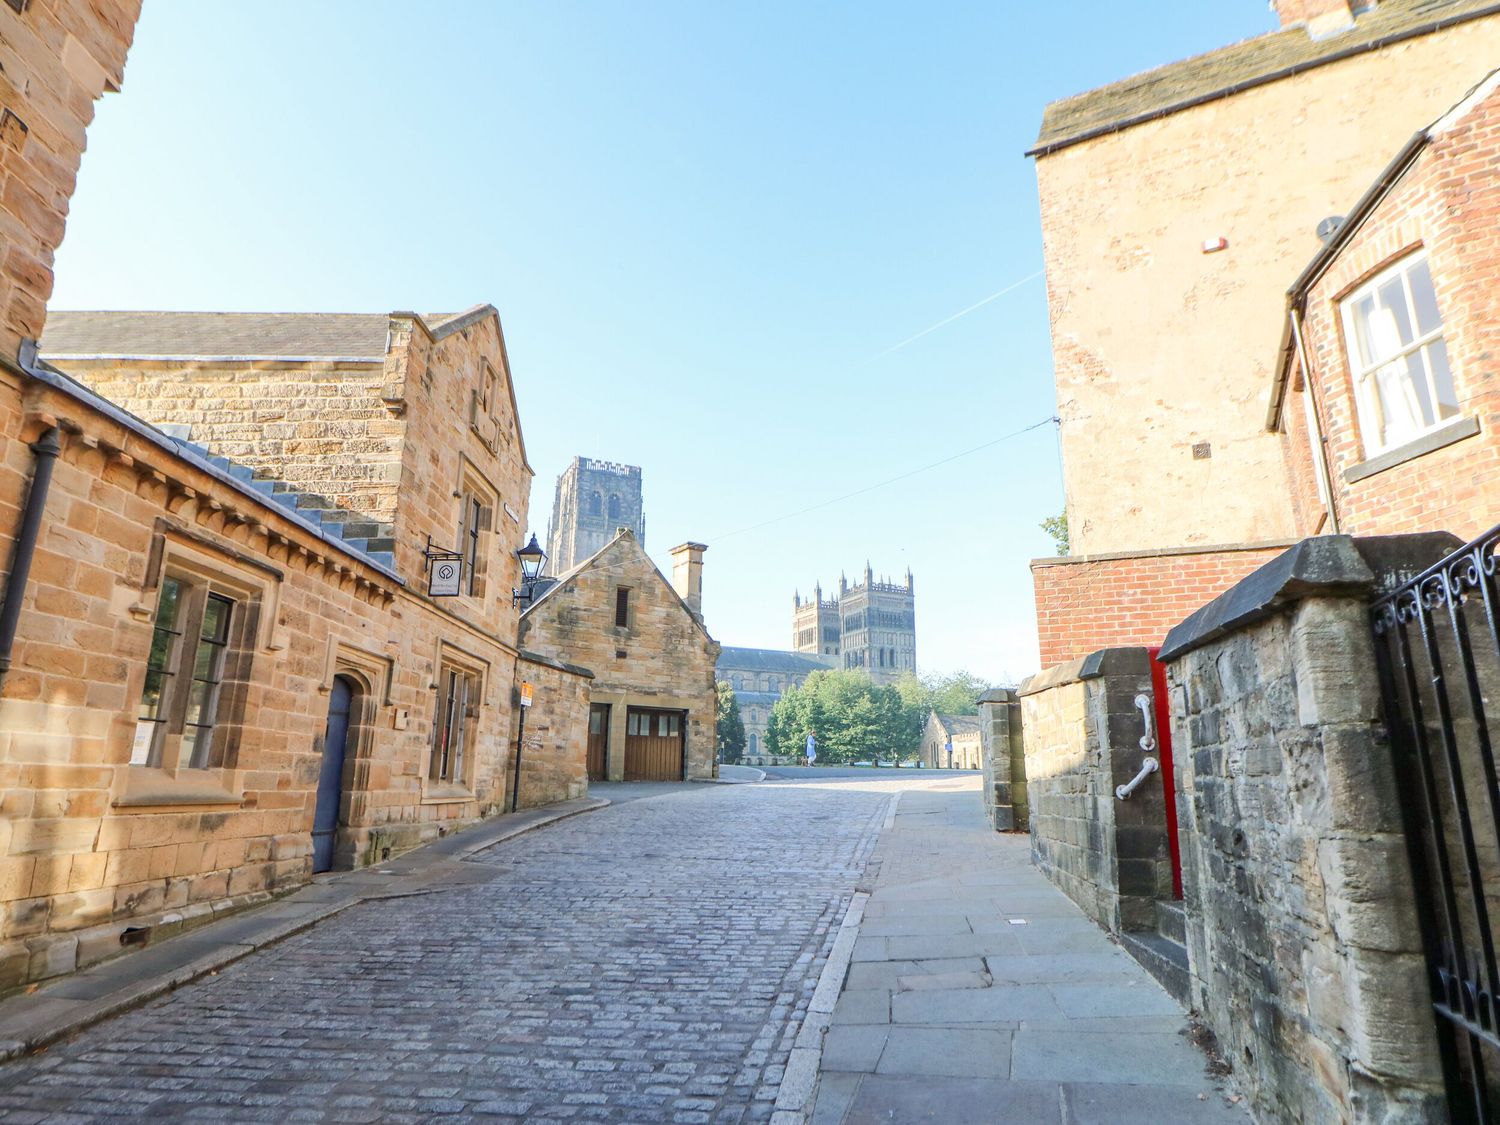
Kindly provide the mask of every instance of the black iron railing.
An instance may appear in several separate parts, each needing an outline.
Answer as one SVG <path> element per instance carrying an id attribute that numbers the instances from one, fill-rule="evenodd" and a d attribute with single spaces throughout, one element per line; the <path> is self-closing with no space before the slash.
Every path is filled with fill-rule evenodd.
<path id="1" fill-rule="evenodd" d="M 1500 973 L 1497 968 L 1495 919 L 1500 916 L 1500 795 L 1491 729 L 1500 716 L 1500 592 L 1496 575 L 1500 528 L 1496 528 L 1372 604 L 1379 675 L 1400 787 L 1451 1113 L 1456 1121 L 1491 1122 L 1500 1103 Z"/>

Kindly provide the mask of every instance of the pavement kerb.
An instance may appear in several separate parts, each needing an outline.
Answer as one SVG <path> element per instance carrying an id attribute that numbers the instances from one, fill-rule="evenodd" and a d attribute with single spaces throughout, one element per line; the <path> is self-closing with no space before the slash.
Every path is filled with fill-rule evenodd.
<path id="1" fill-rule="evenodd" d="M 147 978 L 135 979 L 129 971 L 137 954 L 127 954 L 48 982 L 35 992 L 17 994 L 0 1001 L 0 1065 L 12 1061 L 211 974 L 251 954 L 304 931 L 360 903 L 427 892 L 387 891 L 374 886 L 365 891 L 351 886 L 349 897 L 324 903 L 310 902 L 306 913 L 237 941 L 228 941 L 196 957 L 190 954 L 181 962 Z M 402 874 L 409 878 L 446 861 L 466 860 L 481 851 L 563 820 L 607 807 L 612 803 L 604 798 L 586 798 L 546 814 L 545 810 L 522 810 L 526 822 L 507 825 L 484 821 L 465 831 L 479 839 L 445 854 L 432 851 L 436 843 L 409 853 L 392 862 L 420 857 L 428 851 L 430 861 Z M 49 987 L 63 987 L 92 973 L 94 977 L 119 974 L 121 986 L 98 998 L 72 1001 L 76 1006 L 48 1014 L 44 1005 L 59 998 L 49 997 Z M 212 937 L 215 926 L 253 919 L 262 912 L 289 905 L 296 891 L 171 938 L 152 949 L 189 949 Z M 337 886 L 340 876 L 371 872 L 368 866 L 299 888 Z M 15 1009 L 34 1004 L 43 1008 L 40 1012 Z"/>
<path id="2" fill-rule="evenodd" d="M 846 978 L 870 893 L 857 890 L 852 897 L 809 1004 L 805 1018 L 786 1065 L 769 1125 L 803 1125 L 810 1120 L 815 1104 L 825 1036 Z M 890 801 L 882 827 L 882 833 L 892 828 L 901 793 L 897 792 Z"/>

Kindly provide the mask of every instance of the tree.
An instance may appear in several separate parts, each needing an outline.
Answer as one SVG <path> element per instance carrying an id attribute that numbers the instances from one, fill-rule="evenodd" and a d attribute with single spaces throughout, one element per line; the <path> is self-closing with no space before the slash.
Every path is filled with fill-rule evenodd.
<path id="1" fill-rule="evenodd" d="M 920 743 L 920 720 L 895 687 L 877 686 L 867 675 L 854 671 L 830 670 L 814 672 L 802 686 L 785 693 L 773 708 L 767 730 L 768 749 L 775 755 L 799 758 L 804 754 L 807 735 L 816 735 L 819 761 L 832 764 L 913 756 Z"/>
<path id="2" fill-rule="evenodd" d="M 746 744 L 746 735 L 737 699 L 729 683 L 720 681 L 716 684 L 717 694 L 717 709 L 716 740 L 720 762 L 731 764 L 739 762 L 743 757 Z"/>
<path id="3" fill-rule="evenodd" d="M 1066 556 L 1070 554 L 1070 536 L 1067 513 L 1065 509 L 1060 515 L 1046 518 L 1040 522 L 1039 526 L 1053 539 L 1057 556 Z"/>
<path id="4" fill-rule="evenodd" d="M 960 670 L 939 678 L 929 680 L 926 685 L 929 689 L 931 709 L 945 715 L 973 715 L 978 713 L 978 698 L 995 685 L 966 671 Z"/>

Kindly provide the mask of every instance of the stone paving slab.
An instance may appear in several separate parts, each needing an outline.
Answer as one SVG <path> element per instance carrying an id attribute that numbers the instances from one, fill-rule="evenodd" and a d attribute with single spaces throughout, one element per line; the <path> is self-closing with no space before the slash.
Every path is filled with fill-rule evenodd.
<path id="1" fill-rule="evenodd" d="M 1188 1040 L 1186 1015 L 1147 973 L 1030 864 L 1026 838 L 995 834 L 985 825 L 976 786 L 971 792 L 906 790 L 875 854 L 879 869 L 838 1009 L 824 1043 L 820 1083 L 810 1118 L 815 1125 L 1032 1122 L 1074 1125 L 1195 1125 L 1199 1122 L 1245 1125 L 1249 1118 L 1226 1087 L 1207 1073 L 1208 1059 Z"/>

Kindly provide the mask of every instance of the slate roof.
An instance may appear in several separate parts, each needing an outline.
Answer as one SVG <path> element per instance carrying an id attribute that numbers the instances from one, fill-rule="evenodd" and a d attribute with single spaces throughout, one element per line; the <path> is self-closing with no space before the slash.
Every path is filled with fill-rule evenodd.
<path id="1" fill-rule="evenodd" d="M 255 356 L 380 359 L 385 355 L 389 316 L 385 314 L 335 314 L 281 313 L 62 311 L 49 313 L 39 348 L 40 354 L 50 359 L 102 356 L 159 357 L 248 357 Z"/>
<path id="2" fill-rule="evenodd" d="M 815 655 L 788 651 L 727 646 L 722 648 L 717 665 L 718 669 L 753 672 L 780 672 L 800 674 L 829 669 L 833 666 Z"/>
<path id="3" fill-rule="evenodd" d="M 1321 38 L 1312 38 L 1304 27 L 1294 26 L 1139 74 L 1119 82 L 1052 103 L 1046 108 L 1038 140 L 1027 155 L 1038 156 L 1158 117 L 1390 44 L 1430 33 L 1456 23 L 1500 13 L 1497 0 L 1383 0 L 1358 16 L 1352 29 Z"/>
<path id="4" fill-rule="evenodd" d="M 934 713 L 934 717 L 950 736 L 969 733 L 978 734 L 980 730 L 980 719 L 976 716 L 952 715 L 943 715 Z"/>
<path id="5" fill-rule="evenodd" d="M 97 356 L 143 358 L 281 358 L 382 360 L 387 350 L 387 336 L 391 315 L 406 316 L 419 314 L 294 313 L 132 311 L 50 311 L 38 349 L 40 356 L 52 360 Z M 458 313 L 423 314 L 419 317 L 436 339 L 471 324 L 494 311 L 491 305 L 482 304 Z"/>

